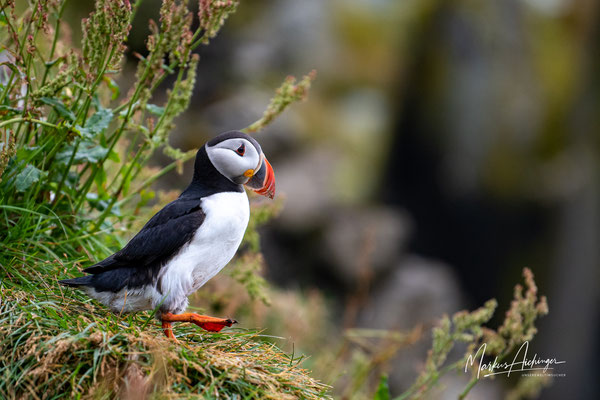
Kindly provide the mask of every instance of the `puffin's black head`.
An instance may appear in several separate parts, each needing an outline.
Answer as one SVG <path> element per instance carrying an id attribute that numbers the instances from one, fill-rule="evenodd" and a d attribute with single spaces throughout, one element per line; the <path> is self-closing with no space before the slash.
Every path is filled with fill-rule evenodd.
<path id="1" fill-rule="evenodd" d="M 275 193 L 275 181 L 273 169 L 264 155 L 258 142 L 250 136 L 238 131 L 231 131 L 220 134 L 205 144 L 205 150 L 209 160 L 218 172 L 232 182 L 236 184 L 242 184 L 247 186 L 259 194 L 267 196 L 272 199 Z"/>

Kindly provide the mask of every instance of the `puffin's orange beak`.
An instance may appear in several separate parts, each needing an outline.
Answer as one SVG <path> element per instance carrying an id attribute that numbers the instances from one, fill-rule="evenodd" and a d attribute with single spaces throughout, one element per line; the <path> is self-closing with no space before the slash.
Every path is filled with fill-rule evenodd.
<path id="1" fill-rule="evenodd" d="M 274 172 L 270 164 L 267 159 L 263 155 L 263 161 L 260 168 L 256 171 L 252 177 L 245 185 L 250 188 L 257 193 L 261 195 L 266 196 L 273 199 L 275 194 L 275 181 Z"/>

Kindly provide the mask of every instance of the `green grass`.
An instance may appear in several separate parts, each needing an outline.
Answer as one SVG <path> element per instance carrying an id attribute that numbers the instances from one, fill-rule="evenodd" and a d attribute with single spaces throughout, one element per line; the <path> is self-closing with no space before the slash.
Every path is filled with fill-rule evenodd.
<path id="1" fill-rule="evenodd" d="M 39 397 L 54 398 L 71 398 L 82 397 L 109 398 L 132 390 L 154 393 L 160 397 L 241 398 L 300 398 L 313 399 L 326 397 L 328 387 L 309 377 L 306 371 L 298 366 L 298 360 L 284 353 L 271 343 L 262 339 L 259 332 L 233 329 L 220 333 L 207 333 L 194 326 L 180 324 L 175 329 L 181 344 L 165 339 L 157 324 L 148 312 L 123 317 L 113 316 L 70 290 L 64 292 L 43 290 L 37 293 L 12 289 L 3 289 L 3 297 L 0 309 L 0 334 L 2 338 L 0 357 L 0 392 L 3 398 Z"/>

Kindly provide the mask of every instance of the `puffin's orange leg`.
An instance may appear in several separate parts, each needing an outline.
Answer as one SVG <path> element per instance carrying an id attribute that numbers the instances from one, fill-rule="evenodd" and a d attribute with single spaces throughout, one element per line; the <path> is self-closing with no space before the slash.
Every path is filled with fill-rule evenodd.
<path id="1" fill-rule="evenodd" d="M 229 327 L 238 322 L 231 319 L 227 319 L 205 316 L 193 313 L 174 314 L 170 313 L 164 313 L 161 317 L 166 337 L 172 337 L 169 335 L 173 335 L 170 323 L 173 322 L 191 322 L 204 329 L 211 332 L 220 332 L 225 326 Z"/>
<path id="2" fill-rule="evenodd" d="M 164 320 L 162 322 L 162 326 L 164 333 L 166 337 L 173 340 L 177 342 L 177 340 L 174 335 L 173 332 L 171 323 Z"/>

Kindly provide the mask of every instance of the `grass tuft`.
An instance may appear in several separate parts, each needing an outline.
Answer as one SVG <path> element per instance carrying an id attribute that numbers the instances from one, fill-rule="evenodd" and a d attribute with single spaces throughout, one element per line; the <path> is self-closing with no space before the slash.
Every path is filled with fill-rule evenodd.
<path id="1" fill-rule="evenodd" d="M 190 324 L 178 324 L 175 331 L 180 341 L 179 345 L 165 338 L 149 312 L 118 317 L 94 305 L 92 301 L 69 289 L 62 293 L 58 289 L 50 292 L 40 290 L 36 292 L 3 288 L 0 309 L 0 392 L 2 398 L 42 397 L 51 399 L 84 397 L 107 398 L 135 393 L 148 395 L 156 394 L 166 398 L 178 398 L 189 396 L 234 398 L 315 399 L 326 397 L 329 387 L 313 379 L 299 365 L 300 360 L 281 351 L 257 330 L 232 329 L 219 333 L 207 333 Z"/>

